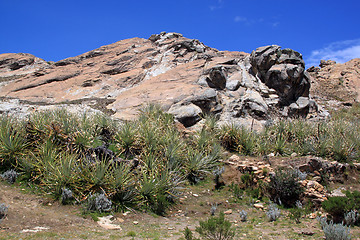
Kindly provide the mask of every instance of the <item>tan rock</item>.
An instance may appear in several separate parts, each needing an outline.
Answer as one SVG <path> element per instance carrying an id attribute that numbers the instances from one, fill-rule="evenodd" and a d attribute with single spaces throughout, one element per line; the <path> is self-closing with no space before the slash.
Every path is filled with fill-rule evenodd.
<path id="1" fill-rule="evenodd" d="M 258 209 L 264 209 L 264 205 L 260 203 L 255 203 L 253 206 Z"/>
<path id="2" fill-rule="evenodd" d="M 122 227 L 121 229 L 120 225 L 114 223 L 115 218 L 111 215 L 107 216 L 101 217 L 99 217 L 97 223 L 103 228 L 110 230 L 122 230 Z"/>
<path id="3" fill-rule="evenodd" d="M 224 211 L 224 214 L 228 215 L 232 214 L 232 209 L 228 209 L 230 210 Z"/>
<path id="4" fill-rule="evenodd" d="M 309 182 L 308 180 L 307 187 L 309 189 L 311 188 L 317 191 L 318 192 L 322 192 L 324 191 L 324 187 L 319 183 L 315 181 L 310 180 Z"/>

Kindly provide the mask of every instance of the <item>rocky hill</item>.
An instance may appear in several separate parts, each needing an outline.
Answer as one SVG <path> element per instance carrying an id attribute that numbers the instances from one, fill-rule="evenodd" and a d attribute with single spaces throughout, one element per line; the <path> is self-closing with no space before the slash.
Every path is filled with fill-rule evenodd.
<path id="1" fill-rule="evenodd" d="M 317 97 L 318 101 L 323 103 L 330 100 L 334 101 L 338 101 L 345 102 L 349 104 L 360 101 L 360 59 L 356 58 L 349 61 L 343 64 L 336 63 L 335 61 L 327 60 L 329 61 L 321 60 L 319 67 L 312 67 L 307 70 L 314 79 L 312 90 L 312 95 Z"/>
<path id="2" fill-rule="evenodd" d="M 324 62 L 322 68 L 310 68 L 311 75 L 307 72 L 301 54 L 291 49 L 283 49 L 276 45 L 261 47 L 251 53 L 220 51 L 209 47 L 197 40 L 185 38 L 180 33 L 164 33 L 153 35 L 148 39 L 134 38 L 120 41 L 83 54 L 56 62 L 47 62 L 30 54 L 22 54 L 8 53 L 0 55 L 0 94 L 2 101 L 0 108 L 2 112 L 20 113 L 25 114 L 31 110 L 64 104 L 83 109 L 98 109 L 108 112 L 121 119 L 132 119 L 142 105 L 153 102 L 160 104 L 179 121 L 187 127 L 195 125 L 205 114 L 216 114 L 222 122 L 233 122 L 260 127 L 276 117 L 311 117 L 319 115 L 319 108 L 309 93 L 325 97 L 328 92 L 322 90 L 328 79 L 339 73 L 345 87 L 343 96 L 347 96 L 347 91 L 352 91 L 351 100 L 358 100 L 356 93 L 360 78 L 352 71 L 340 70 L 342 65 L 336 64 L 336 70 L 326 70 L 334 67 L 328 62 Z M 344 65 L 359 70 L 359 59 Z M 310 90 L 311 82 L 318 86 L 317 90 Z M 345 79 L 352 75 L 355 83 Z M 311 76 L 317 79 L 312 81 Z"/>

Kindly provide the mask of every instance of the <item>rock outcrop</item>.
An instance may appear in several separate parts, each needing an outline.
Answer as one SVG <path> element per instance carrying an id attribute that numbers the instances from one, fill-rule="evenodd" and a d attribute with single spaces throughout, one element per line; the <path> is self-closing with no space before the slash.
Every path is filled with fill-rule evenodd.
<path id="1" fill-rule="evenodd" d="M 305 64 L 300 53 L 290 49 L 281 49 L 281 47 L 276 45 L 269 46 L 261 47 L 251 53 L 250 59 L 252 67 L 251 69 L 256 76 L 270 88 L 275 89 L 280 98 L 280 104 L 285 105 L 289 105 L 292 103 L 297 101 L 299 97 L 309 97 L 310 81 L 310 77 L 305 70 Z"/>
<path id="2" fill-rule="evenodd" d="M 200 121 L 204 115 L 211 114 L 217 115 L 221 123 L 250 124 L 255 127 L 260 127 L 271 119 L 281 117 L 306 117 L 311 111 L 316 112 L 316 105 L 309 97 L 310 80 L 308 75 L 304 70 L 304 63 L 300 54 L 290 49 L 282 49 L 278 46 L 268 46 L 259 48 L 250 55 L 242 52 L 219 51 L 204 45 L 198 40 L 185 38 L 180 33 L 164 33 L 152 35 L 149 39 L 134 38 L 120 41 L 94 50 L 75 57 L 68 58 L 54 63 L 44 61 L 29 54 L 0 54 L 0 95 L 5 106 L 16 99 L 22 104 L 33 105 L 36 110 L 37 105 L 71 104 L 80 103 L 106 111 L 121 119 L 132 119 L 142 105 L 153 102 L 160 104 L 180 122 L 187 127 L 192 126 Z M 9 108 L 4 107 L 1 111 L 8 112 Z M 17 111 L 24 109 L 18 106 Z"/>
<path id="3" fill-rule="evenodd" d="M 309 72 L 313 79 L 312 85 L 314 86 L 311 90 L 311 94 L 318 98 L 315 100 L 322 102 L 320 103 L 328 104 L 329 100 L 335 101 L 339 101 L 347 103 L 360 102 L 360 58 L 356 58 L 349 61 L 343 64 L 337 63 L 335 61 L 327 60 L 321 60 L 319 67 L 310 67 L 307 71 Z"/>

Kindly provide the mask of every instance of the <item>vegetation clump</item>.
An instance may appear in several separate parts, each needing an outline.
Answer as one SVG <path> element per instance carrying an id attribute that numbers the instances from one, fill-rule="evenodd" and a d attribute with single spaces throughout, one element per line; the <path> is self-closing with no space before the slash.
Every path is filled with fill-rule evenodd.
<path id="1" fill-rule="evenodd" d="M 11 184 L 15 183 L 16 180 L 19 174 L 15 171 L 15 170 L 11 169 L 6 171 L 2 174 L 0 174 L 0 177 L 7 181 L 7 182 Z"/>
<path id="2" fill-rule="evenodd" d="M 267 216 L 271 222 L 274 221 L 275 221 L 280 217 L 281 213 L 280 208 L 279 210 L 275 203 L 270 203 L 268 209 L 266 213 Z"/>
<path id="3" fill-rule="evenodd" d="M 235 230 L 236 229 L 231 226 L 232 225 L 230 221 L 226 220 L 225 221 L 225 216 L 223 212 L 221 212 L 218 217 L 210 217 L 208 220 L 204 221 L 200 221 L 198 226 L 195 231 L 199 234 L 200 238 L 200 239 L 213 240 L 229 240 L 234 239 L 235 234 L 236 234 Z M 184 235 L 186 240 L 196 240 L 198 239 L 194 238 L 192 232 L 188 229 L 190 228 L 185 228 Z"/>
<path id="4" fill-rule="evenodd" d="M 247 221 L 247 217 L 248 215 L 246 211 L 244 210 L 243 210 L 239 212 L 240 218 L 240 219 L 242 222 L 246 222 Z"/>
<path id="5" fill-rule="evenodd" d="M 326 240 L 351 240 L 350 227 L 347 227 L 342 224 L 335 224 L 332 222 L 333 221 L 327 222 L 326 218 L 318 218 L 319 221 L 322 229 L 324 233 L 325 237 Z"/>
<path id="6" fill-rule="evenodd" d="M 6 205 L 2 203 L 1 205 L 0 203 L 0 224 L 1 222 L 5 217 L 7 213 L 8 209 L 8 205 L 7 207 Z"/>
<path id="7" fill-rule="evenodd" d="M 61 202 L 61 203 L 65 205 L 71 203 L 74 199 L 73 193 L 70 189 L 64 188 L 62 189 Z"/>
<path id="8" fill-rule="evenodd" d="M 276 203 L 288 207 L 294 206 L 296 202 L 300 197 L 303 191 L 303 189 L 299 182 L 299 175 L 297 171 L 290 169 L 282 170 L 284 169 L 280 169 L 275 172 L 275 174 L 271 176 L 270 181 L 268 185 L 268 191 L 272 200 Z"/>
<path id="9" fill-rule="evenodd" d="M 109 212 L 112 208 L 112 203 L 103 193 L 101 194 L 90 195 L 88 199 L 87 206 L 87 211 L 93 212 L 96 211 L 100 213 L 105 212 Z"/>
<path id="10" fill-rule="evenodd" d="M 339 196 L 330 197 L 322 203 L 322 206 L 325 211 L 330 214 L 334 222 L 338 223 L 343 221 L 346 214 L 352 211 L 357 212 L 360 210 L 360 193 L 359 191 L 349 192 L 351 191 L 346 191 L 346 195 L 345 197 Z M 349 217 L 354 214 L 350 214 Z"/>

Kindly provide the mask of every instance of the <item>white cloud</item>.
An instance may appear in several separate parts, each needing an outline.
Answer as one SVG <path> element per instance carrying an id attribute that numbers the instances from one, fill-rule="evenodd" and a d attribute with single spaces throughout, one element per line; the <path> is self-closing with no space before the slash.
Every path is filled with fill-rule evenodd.
<path id="1" fill-rule="evenodd" d="M 270 26 L 275 28 L 276 27 L 281 23 L 279 22 L 271 22 L 265 21 L 265 19 L 264 18 L 260 18 L 256 19 L 254 18 L 250 19 L 246 17 L 240 16 L 235 16 L 234 21 L 236 23 L 241 23 L 245 25 L 249 26 L 257 24 L 265 24 L 270 25 Z"/>
<path id="2" fill-rule="evenodd" d="M 274 28 L 278 26 L 280 23 L 278 22 L 274 22 L 270 25 L 272 25 L 273 28 L 274 26 Z"/>
<path id="3" fill-rule="evenodd" d="M 221 9 L 223 7 L 224 1 L 225 0 L 217 0 L 215 4 L 210 6 L 209 7 L 211 11 L 218 10 L 216 9 Z"/>
<path id="4" fill-rule="evenodd" d="M 245 17 L 240 16 L 236 16 L 234 19 L 235 22 L 246 22 L 244 23 L 248 22 L 247 18 Z"/>
<path id="5" fill-rule="evenodd" d="M 321 60 L 333 60 L 339 63 L 344 63 L 354 58 L 360 58 L 360 39 L 356 39 L 354 40 L 349 40 L 334 42 L 328 45 L 321 49 L 313 50 L 309 57 L 305 58 L 305 60 L 307 67 L 314 66 L 318 66 Z"/>

